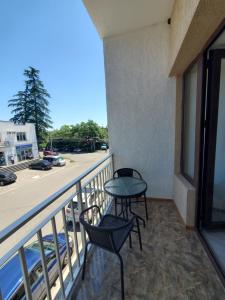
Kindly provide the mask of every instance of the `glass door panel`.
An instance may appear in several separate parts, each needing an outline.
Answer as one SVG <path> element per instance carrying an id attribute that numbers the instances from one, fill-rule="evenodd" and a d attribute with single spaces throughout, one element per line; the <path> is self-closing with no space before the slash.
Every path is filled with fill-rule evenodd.
<path id="1" fill-rule="evenodd" d="M 225 222 L 225 58 L 222 57 L 220 67 L 219 91 L 218 112 L 216 139 L 215 164 L 214 169 L 213 195 L 212 216 L 212 222 Z"/>

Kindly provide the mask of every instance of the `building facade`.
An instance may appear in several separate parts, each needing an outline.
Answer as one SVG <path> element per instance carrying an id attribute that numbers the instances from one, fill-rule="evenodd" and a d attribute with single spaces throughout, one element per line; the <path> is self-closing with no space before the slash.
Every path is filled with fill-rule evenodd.
<path id="1" fill-rule="evenodd" d="M 36 136 L 34 124 L 28 123 L 24 125 L 18 125 L 8 121 L 0 121 L 0 166 L 8 166 L 28 159 L 37 158 L 39 156 Z"/>

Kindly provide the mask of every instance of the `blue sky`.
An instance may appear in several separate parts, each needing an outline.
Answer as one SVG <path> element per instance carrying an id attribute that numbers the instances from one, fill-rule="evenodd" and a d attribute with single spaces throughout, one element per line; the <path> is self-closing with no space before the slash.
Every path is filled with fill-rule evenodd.
<path id="1" fill-rule="evenodd" d="M 104 78 L 103 46 L 94 26 L 81 0 L 0 0 L 0 7 L 0 116 L 0 120 L 7 120 L 11 117 L 7 102 L 11 97 L 24 87 L 23 70 L 29 66 L 32 66 L 40 70 L 40 77 L 51 96 L 50 103 L 51 116 L 53 121 L 53 127 L 57 128 L 64 124 L 73 124 L 90 119 L 92 119 L 101 125 L 106 125 L 105 83 Z"/>

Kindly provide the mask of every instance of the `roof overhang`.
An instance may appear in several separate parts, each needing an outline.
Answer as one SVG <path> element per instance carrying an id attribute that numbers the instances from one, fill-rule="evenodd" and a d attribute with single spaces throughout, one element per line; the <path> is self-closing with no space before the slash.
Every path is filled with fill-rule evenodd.
<path id="1" fill-rule="evenodd" d="M 174 0 L 82 0 L 87 9 L 96 27 L 99 34 L 102 38 L 118 35 L 131 31 L 162 22 L 166 22 L 171 15 L 173 7 Z"/>

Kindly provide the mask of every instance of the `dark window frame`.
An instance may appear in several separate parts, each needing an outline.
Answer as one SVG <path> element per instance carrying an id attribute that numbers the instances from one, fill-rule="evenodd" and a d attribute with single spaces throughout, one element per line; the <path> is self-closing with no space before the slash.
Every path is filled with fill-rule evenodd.
<path id="1" fill-rule="evenodd" d="M 203 84 L 203 70 L 204 62 L 203 55 L 200 55 L 192 62 L 183 74 L 182 79 L 182 118 L 181 141 L 181 146 L 180 167 L 180 171 L 183 176 L 195 187 L 197 186 L 198 182 L 199 162 L 198 164 L 199 159 L 200 149 L 200 140 L 202 116 L 201 112 L 202 110 L 202 106 Z M 195 64 L 197 65 L 197 82 L 196 99 L 196 103 L 195 126 L 195 134 L 194 157 L 194 174 L 193 178 L 188 175 L 184 170 L 184 130 L 185 100 L 185 89 L 184 78 Z"/>
<path id="2" fill-rule="evenodd" d="M 16 133 L 17 141 L 27 141 L 26 132 L 18 132 Z"/>

